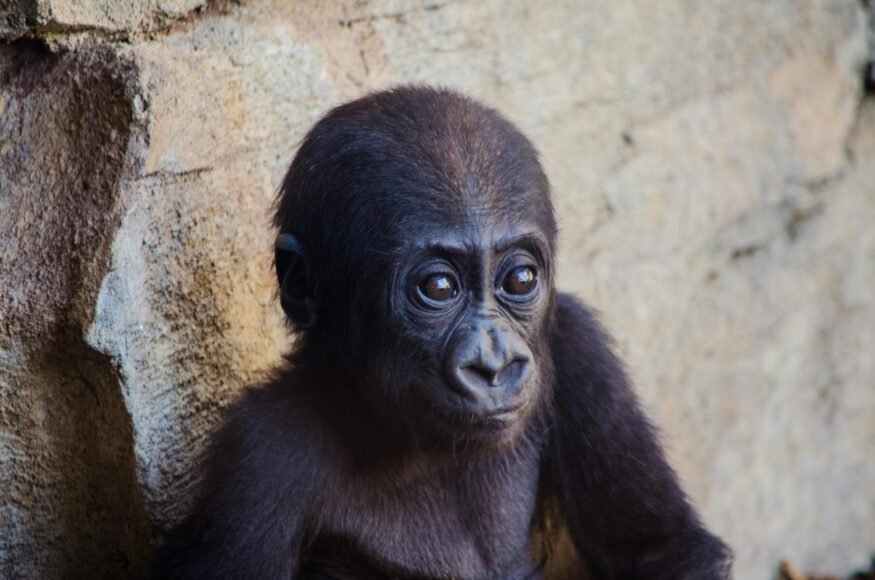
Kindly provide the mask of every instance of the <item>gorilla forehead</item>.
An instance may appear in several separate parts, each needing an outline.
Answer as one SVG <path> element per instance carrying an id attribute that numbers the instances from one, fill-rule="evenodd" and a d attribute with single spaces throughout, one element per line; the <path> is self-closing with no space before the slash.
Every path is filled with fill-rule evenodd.
<path id="1" fill-rule="evenodd" d="M 374 248 L 400 244 L 420 231 L 490 223 L 516 223 L 525 217 L 542 231 L 552 247 L 556 229 L 547 181 L 533 146 L 512 124 L 495 111 L 449 90 L 420 87 L 403 87 L 375 93 L 332 110 L 306 136 L 283 183 L 275 220 L 281 231 L 297 234 L 305 245 L 322 246 L 319 250 L 332 253 L 341 247 L 365 243 Z"/>

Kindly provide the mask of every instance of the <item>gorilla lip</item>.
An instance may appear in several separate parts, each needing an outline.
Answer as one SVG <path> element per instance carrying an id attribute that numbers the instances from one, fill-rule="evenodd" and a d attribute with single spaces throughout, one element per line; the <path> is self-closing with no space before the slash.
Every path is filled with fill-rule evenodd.
<path id="1" fill-rule="evenodd" d="M 488 410 L 474 410 L 464 407 L 445 411 L 444 417 L 452 423 L 460 427 L 467 427 L 477 431 L 485 429 L 490 430 L 501 429 L 511 426 L 516 420 L 516 415 L 528 405 L 525 401 L 519 403 Z"/>
<path id="2" fill-rule="evenodd" d="M 490 424 L 497 423 L 506 423 L 512 420 L 519 411 L 525 407 L 525 403 L 519 403 L 519 404 L 507 406 L 488 411 L 479 415 L 484 421 Z"/>
<path id="3" fill-rule="evenodd" d="M 483 414 L 489 417 L 497 417 L 502 416 L 509 415 L 518 411 L 525 406 L 523 402 L 518 404 L 512 405 L 491 410 Z"/>
<path id="4" fill-rule="evenodd" d="M 516 410 L 507 410 L 505 411 L 496 412 L 485 415 L 486 419 L 491 423 L 496 422 L 506 423 L 512 420 Z"/>

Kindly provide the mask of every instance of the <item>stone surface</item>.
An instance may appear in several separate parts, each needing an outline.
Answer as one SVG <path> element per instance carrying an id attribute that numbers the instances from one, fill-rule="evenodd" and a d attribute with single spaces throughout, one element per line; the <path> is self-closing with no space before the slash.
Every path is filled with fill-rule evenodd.
<path id="1" fill-rule="evenodd" d="M 30 39 L 0 47 L 0 356 L 0 577 L 136 577 L 145 567 L 150 542 L 187 508 L 197 454 L 226 404 L 243 385 L 257 381 L 290 346 L 274 296 L 269 215 L 274 192 L 306 128 L 332 105 L 395 82 L 424 82 L 457 87 L 502 109 L 534 139 L 553 183 L 561 229 L 560 282 L 598 308 L 615 336 L 677 468 L 705 519 L 736 550 L 736 578 L 769 578 L 782 557 L 804 569 L 847 573 L 875 551 L 875 142 L 875 104 L 861 95 L 869 16 L 855 0 L 696 3 L 683 0 L 631 5 L 597 2 L 248 2 L 242 4 L 144 0 L 71 2 L 59 0 L 0 0 L 0 38 L 45 37 L 53 51 Z"/>
<path id="2" fill-rule="evenodd" d="M 109 261 L 113 235 L 122 217 L 122 180 L 136 169 L 128 153 L 139 118 L 134 105 L 137 79 L 133 64 L 106 47 L 94 46 L 76 53 L 55 56 L 33 42 L 0 48 L 0 233 L 0 405 L 0 577 L 11 578 L 113 576 L 142 574 L 149 538 L 148 520 L 136 481 L 132 426 L 120 386 L 116 362 L 87 345 L 85 332 L 92 321 L 100 287 Z"/>
<path id="3" fill-rule="evenodd" d="M 102 37 L 110 36 L 125 37 L 158 29 L 188 17 L 192 12 L 202 10 L 209 0 L 0 0 L 0 40 L 12 40 L 24 36 L 50 37 L 54 36 L 81 33 Z M 222 4 L 214 0 L 213 5 Z"/>

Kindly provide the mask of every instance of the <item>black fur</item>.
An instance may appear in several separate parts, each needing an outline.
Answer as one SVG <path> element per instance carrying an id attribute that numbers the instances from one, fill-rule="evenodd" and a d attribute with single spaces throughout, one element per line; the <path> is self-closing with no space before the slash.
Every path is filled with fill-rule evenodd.
<path id="1" fill-rule="evenodd" d="M 404 87 L 371 95 L 334 109 L 309 132 L 284 181 L 277 204 L 277 269 L 282 306 L 299 333 L 298 348 L 268 383 L 245 391 L 212 443 L 200 494 L 192 514 L 166 539 L 153 568 L 154 578 L 471 578 L 724 579 L 729 577 L 729 550 L 704 528 L 679 485 L 601 327 L 582 303 L 553 289 L 553 265 L 556 231 L 548 184 L 531 143 L 498 113 L 452 92 L 421 87 Z"/>

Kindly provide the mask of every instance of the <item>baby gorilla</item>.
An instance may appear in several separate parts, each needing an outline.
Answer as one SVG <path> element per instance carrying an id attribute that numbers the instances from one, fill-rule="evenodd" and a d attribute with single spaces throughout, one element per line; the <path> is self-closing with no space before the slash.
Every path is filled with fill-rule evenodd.
<path id="1" fill-rule="evenodd" d="M 554 289 L 554 257 L 557 231 L 547 181 L 531 143 L 495 111 L 448 90 L 404 87 L 367 96 L 334 109 L 309 132 L 284 179 L 276 209 L 276 263 L 282 307 L 299 335 L 295 351 L 267 383 L 244 393 L 213 442 L 199 496 L 192 514 L 166 539 L 153 568 L 155 578 L 466 578 L 724 579 L 729 577 L 729 550 L 704 528 L 670 468 L 605 333 L 584 304 Z"/>

